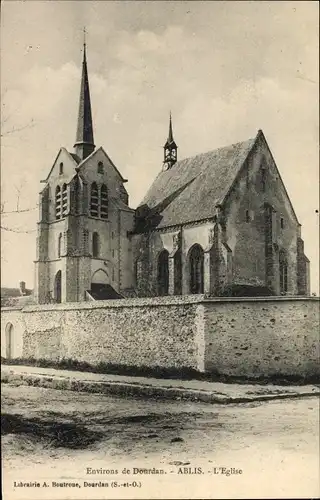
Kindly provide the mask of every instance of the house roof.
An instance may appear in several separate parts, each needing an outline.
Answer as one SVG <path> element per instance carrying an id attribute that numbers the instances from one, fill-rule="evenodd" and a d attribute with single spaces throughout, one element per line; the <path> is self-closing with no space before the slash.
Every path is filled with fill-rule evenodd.
<path id="1" fill-rule="evenodd" d="M 1 306 L 4 307 L 23 307 L 27 305 L 32 305 L 36 303 L 33 295 L 31 293 L 30 295 L 20 296 L 2 296 L 1 299 Z"/>
<path id="2" fill-rule="evenodd" d="M 215 207 L 223 202 L 255 142 L 257 137 L 189 158 L 178 161 L 171 169 L 159 173 L 138 209 L 136 232 L 142 232 L 148 229 L 161 228 L 213 217 L 215 211 Z M 139 208 L 143 210 L 145 214 L 144 221 L 139 220 Z"/>
<path id="3" fill-rule="evenodd" d="M 5 287 L 1 287 L 1 298 L 14 297 L 20 296 L 21 295 L 20 288 L 13 288 Z"/>

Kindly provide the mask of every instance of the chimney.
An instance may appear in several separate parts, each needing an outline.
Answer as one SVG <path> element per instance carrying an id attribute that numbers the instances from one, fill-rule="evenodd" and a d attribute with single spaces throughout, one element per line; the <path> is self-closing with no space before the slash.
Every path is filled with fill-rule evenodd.
<path id="1" fill-rule="evenodd" d="M 19 282 L 20 294 L 20 295 L 24 296 L 22 295 L 26 295 L 26 283 L 24 281 L 20 281 L 22 282 Z"/>

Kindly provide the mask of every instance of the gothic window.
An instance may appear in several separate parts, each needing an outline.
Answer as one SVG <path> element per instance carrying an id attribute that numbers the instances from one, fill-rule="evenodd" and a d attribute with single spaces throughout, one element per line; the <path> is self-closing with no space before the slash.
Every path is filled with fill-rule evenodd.
<path id="1" fill-rule="evenodd" d="M 90 205 L 90 215 L 94 217 L 98 217 L 98 197 L 99 199 L 98 192 L 98 188 L 96 183 L 94 182 L 91 186 Z"/>
<path id="2" fill-rule="evenodd" d="M 268 248 L 271 245 L 276 242 L 276 226 L 275 222 L 276 216 L 276 212 L 274 211 L 272 206 L 268 204 L 265 204 L 265 226 L 266 244 Z"/>
<path id="3" fill-rule="evenodd" d="M 249 210 L 246 210 L 245 217 L 247 223 L 250 222 L 250 214 Z"/>
<path id="4" fill-rule="evenodd" d="M 181 295 L 182 293 L 182 262 L 181 249 L 177 250 L 174 256 L 174 295 Z"/>
<path id="5" fill-rule="evenodd" d="M 82 239 L 82 249 L 85 254 L 89 253 L 89 231 L 85 229 L 83 232 Z"/>
<path id="6" fill-rule="evenodd" d="M 100 241 L 99 234 L 96 232 L 93 233 L 92 242 L 92 256 L 95 258 L 99 257 L 100 251 Z"/>
<path id="7" fill-rule="evenodd" d="M 59 175 L 62 175 L 63 173 L 63 163 L 61 162 L 59 166 Z"/>
<path id="8" fill-rule="evenodd" d="M 58 237 L 58 258 L 62 257 L 61 256 L 62 246 L 62 233 L 60 233 Z"/>
<path id="9" fill-rule="evenodd" d="M 282 216 L 280 219 L 280 223 L 281 229 L 284 229 L 284 219 Z"/>
<path id="10" fill-rule="evenodd" d="M 169 286 L 169 254 L 167 250 L 163 250 L 160 254 L 158 260 L 158 276 L 157 280 L 158 284 L 158 295 L 162 296 L 168 294 Z"/>
<path id="11" fill-rule="evenodd" d="M 287 293 L 288 289 L 288 266 L 287 261 L 286 254 L 284 250 L 279 251 L 279 265 L 280 285 L 280 293 L 281 295 L 285 295 Z"/>
<path id="12" fill-rule="evenodd" d="M 108 218 L 108 193 L 107 186 L 103 184 L 101 187 L 101 207 L 100 212 L 101 218 L 106 219 Z"/>
<path id="13" fill-rule="evenodd" d="M 267 174 L 266 165 L 265 166 L 264 162 L 260 170 L 260 174 L 261 188 L 264 193 L 266 190 L 266 178 Z"/>
<path id="14" fill-rule="evenodd" d="M 103 162 L 99 161 L 101 162 L 98 162 L 98 172 L 99 174 L 103 174 L 104 172 Z"/>
<path id="15" fill-rule="evenodd" d="M 189 256 L 190 282 L 190 293 L 195 294 L 199 294 L 203 293 L 204 287 L 204 254 L 203 250 L 201 246 L 196 244 L 190 249 Z"/>
<path id="16" fill-rule="evenodd" d="M 129 197 L 128 199 L 128 194 L 126 190 L 122 184 L 120 186 L 120 199 L 127 205 L 128 205 Z"/>
<path id="17" fill-rule="evenodd" d="M 13 344 L 13 340 L 14 328 L 11 322 L 6 325 L 5 333 L 6 341 L 6 357 L 7 359 L 11 359 L 12 358 Z"/>
<path id="18" fill-rule="evenodd" d="M 61 303 L 61 299 L 62 281 L 62 274 L 60 269 L 56 274 L 54 282 L 54 298 L 55 302 L 60 303 Z"/>
<path id="19" fill-rule="evenodd" d="M 62 215 L 63 217 L 67 215 L 68 207 L 68 196 L 67 185 L 65 184 L 63 184 L 62 191 Z"/>
<path id="20" fill-rule="evenodd" d="M 55 211 L 56 219 L 60 219 L 61 217 L 61 190 L 60 186 L 58 186 L 56 187 L 55 198 Z"/>

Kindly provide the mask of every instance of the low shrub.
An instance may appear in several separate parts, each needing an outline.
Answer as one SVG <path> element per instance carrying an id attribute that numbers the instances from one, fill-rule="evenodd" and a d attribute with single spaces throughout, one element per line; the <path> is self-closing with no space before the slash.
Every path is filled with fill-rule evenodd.
<path id="1" fill-rule="evenodd" d="M 142 366 L 136 366 L 116 364 L 101 362 L 95 365 L 82 361 L 71 359 L 50 360 L 46 359 L 24 358 L 9 359 L 5 358 L 1 358 L 1 363 L 5 365 L 18 365 L 31 366 L 45 368 L 53 368 L 59 370 L 66 370 L 106 374 L 123 375 L 135 377 L 144 377 L 164 379 L 199 380 L 217 382 L 246 384 L 250 383 L 264 385 L 268 384 L 281 385 L 295 385 L 316 384 L 320 383 L 319 377 L 315 375 L 311 375 L 307 377 L 303 377 L 293 374 L 281 375 L 283 374 L 273 374 L 266 376 L 251 377 L 223 375 L 216 371 L 207 372 L 203 373 L 188 367 L 176 368 L 174 367 L 170 368 Z"/>

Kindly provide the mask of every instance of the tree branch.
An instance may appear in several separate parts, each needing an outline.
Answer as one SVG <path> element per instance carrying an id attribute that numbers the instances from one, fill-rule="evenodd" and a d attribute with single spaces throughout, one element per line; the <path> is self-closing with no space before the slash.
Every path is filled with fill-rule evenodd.
<path id="1" fill-rule="evenodd" d="M 25 230 L 15 229 L 0 225 L 0 229 L 5 231 L 17 233 L 22 234 L 22 233 L 26 234 L 35 232 L 36 230 L 37 229 L 29 230 Z"/>
<path id="2" fill-rule="evenodd" d="M 6 215 L 10 214 L 17 213 L 29 212 L 37 209 L 39 207 L 33 207 L 33 208 L 13 210 L 11 211 L 7 211 L 1 210 L 0 214 L 2 215 Z"/>
<path id="3" fill-rule="evenodd" d="M 1 131 L 0 137 L 3 137 L 11 134 L 20 132 L 28 128 L 32 128 L 34 125 L 34 123 L 32 119 L 30 123 L 23 126 L 19 127 L 18 128 L 14 127 L 12 129 L 2 132 Z M 5 122 L 4 120 L 3 124 Z"/>

